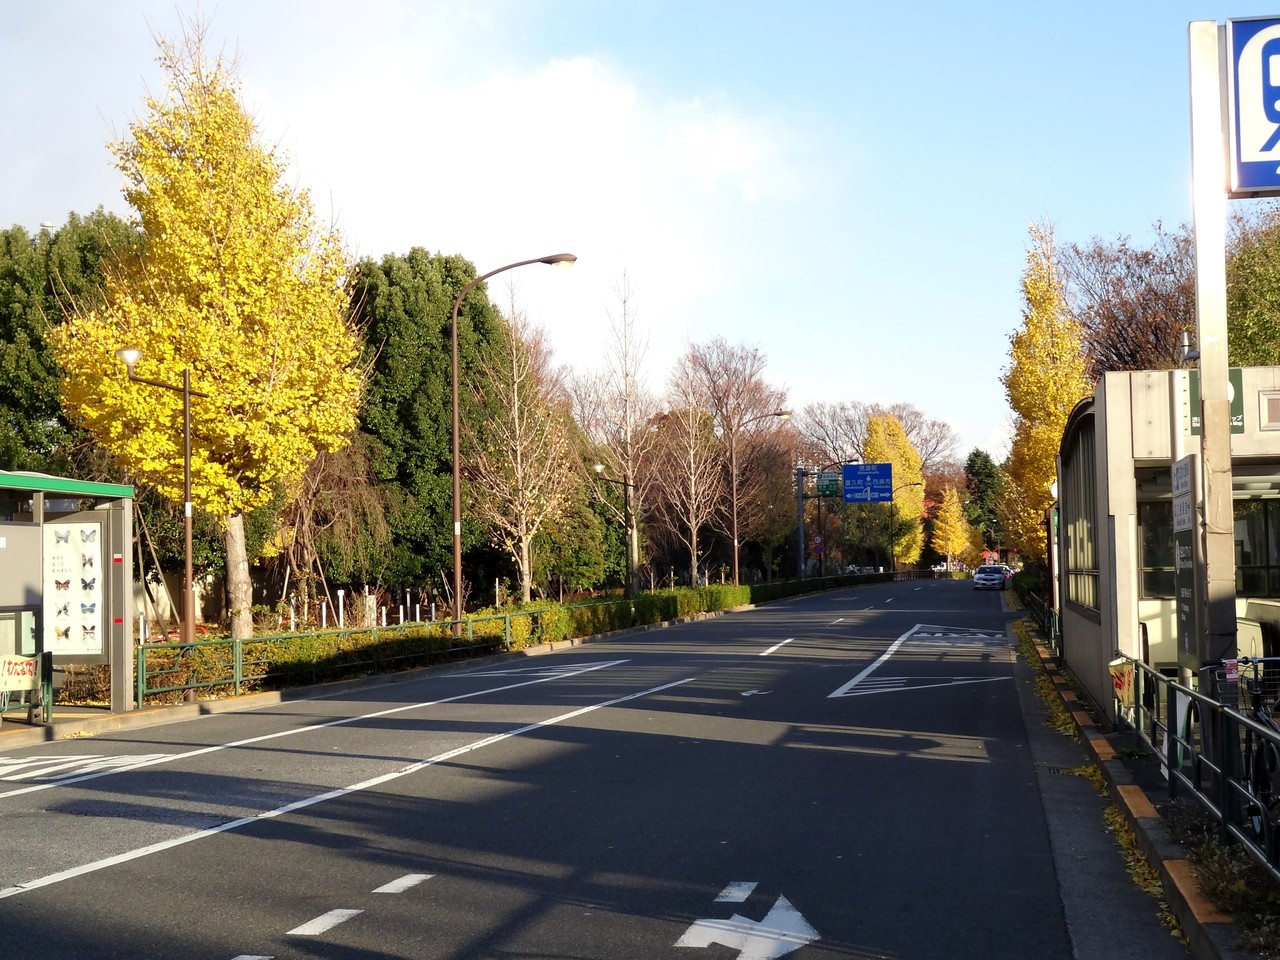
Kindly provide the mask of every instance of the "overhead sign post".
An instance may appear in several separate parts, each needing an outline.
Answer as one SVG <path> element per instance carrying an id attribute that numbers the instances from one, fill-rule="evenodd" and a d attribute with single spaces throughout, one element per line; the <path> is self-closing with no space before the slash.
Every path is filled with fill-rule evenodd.
<path id="1" fill-rule="evenodd" d="M 1280 73 L 1280 24 L 1280 20 L 1229 21 L 1224 29 L 1215 21 L 1192 21 L 1188 31 L 1194 261 L 1196 285 L 1195 309 L 1201 404 L 1200 466 L 1203 496 L 1196 502 L 1203 556 L 1202 593 L 1196 600 L 1201 614 L 1196 657 L 1201 663 L 1230 656 L 1236 646 L 1234 533 L 1226 311 L 1226 243 L 1227 197 L 1280 193 Z"/>
<path id="2" fill-rule="evenodd" d="M 843 464 L 844 503 L 893 502 L 892 463 L 875 463 L 873 464 Z"/>

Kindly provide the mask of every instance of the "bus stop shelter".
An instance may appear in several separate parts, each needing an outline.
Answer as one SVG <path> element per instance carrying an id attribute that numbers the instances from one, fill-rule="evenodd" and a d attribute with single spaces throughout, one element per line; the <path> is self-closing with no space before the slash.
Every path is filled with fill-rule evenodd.
<path id="1" fill-rule="evenodd" d="M 117 713 L 132 709 L 133 644 L 131 619 L 132 603 L 133 490 L 131 486 L 75 480 L 36 473 L 0 471 L 0 681 L 8 691 L 22 689 L 31 671 L 22 658 L 35 658 L 46 665 L 109 665 L 111 710 Z"/>

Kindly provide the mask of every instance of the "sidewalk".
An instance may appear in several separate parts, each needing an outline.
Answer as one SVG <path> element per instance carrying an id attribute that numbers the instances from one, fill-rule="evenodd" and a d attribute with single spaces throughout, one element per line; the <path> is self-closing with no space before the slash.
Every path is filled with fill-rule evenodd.
<path id="1" fill-rule="evenodd" d="M 1057 659 L 1041 640 L 1034 641 L 1042 663 L 1072 717 L 1089 754 L 1108 782 L 1112 797 L 1127 820 L 1149 862 L 1160 874 L 1166 900 L 1186 937 L 1189 949 L 1195 960 L 1250 960 L 1255 956 L 1237 947 L 1239 938 L 1231 917 L 1221 912 L 1201 894 L 1183 848 L 1173 840 L 1159 810 L 1168 803 L 1167 784 L 1153 763 L 1125 759 L 1118 751 L 1134 748 L 1132 732 L 1105 732 L 1076 701 L 1076 695 L 1061 672 Z"/>

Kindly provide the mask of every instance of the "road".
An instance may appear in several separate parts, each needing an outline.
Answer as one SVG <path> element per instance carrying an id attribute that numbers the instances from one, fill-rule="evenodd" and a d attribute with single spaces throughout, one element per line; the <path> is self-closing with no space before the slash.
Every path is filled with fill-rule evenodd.
<path id="1" fill-rule="evenodd" d="M 635 633 L 552 654 L 481 662 L 465 670 L 400 675 L 258 709 L 8 752 L 0 761 L 0 845 L 4 858 L 0 918 L 8 951 L 53 960 L 76 958 L 528 960 L 554 958 L 681 958 L 685 960 L 863 958 L 1177 958 L 1186 956 L 1155 920 L 1155 905 L 1129 885 L 1100 820 L 1101 801 L 1081 778 L 1062 776 L 1072 746 L 1040 724 L 1025 665 L 1017 663 L 1001 596 L 947 580 L 872 585 L 774 603 L 703 622 Z"/>

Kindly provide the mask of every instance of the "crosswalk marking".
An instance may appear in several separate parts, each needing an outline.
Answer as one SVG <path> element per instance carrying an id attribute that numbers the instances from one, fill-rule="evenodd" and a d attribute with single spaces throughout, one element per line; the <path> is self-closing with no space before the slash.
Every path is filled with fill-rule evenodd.
<path id="1" fill-rule="evenodd" d="M 0 757 L 0 780 L 13 782 L 28 781 L 55 781 L 94 772 L 116 768 L 125 768 L 155 761 L 170 755 L 164 754 L 139 754 L 120 756 L 92 755 L 64 756 Z"/>

